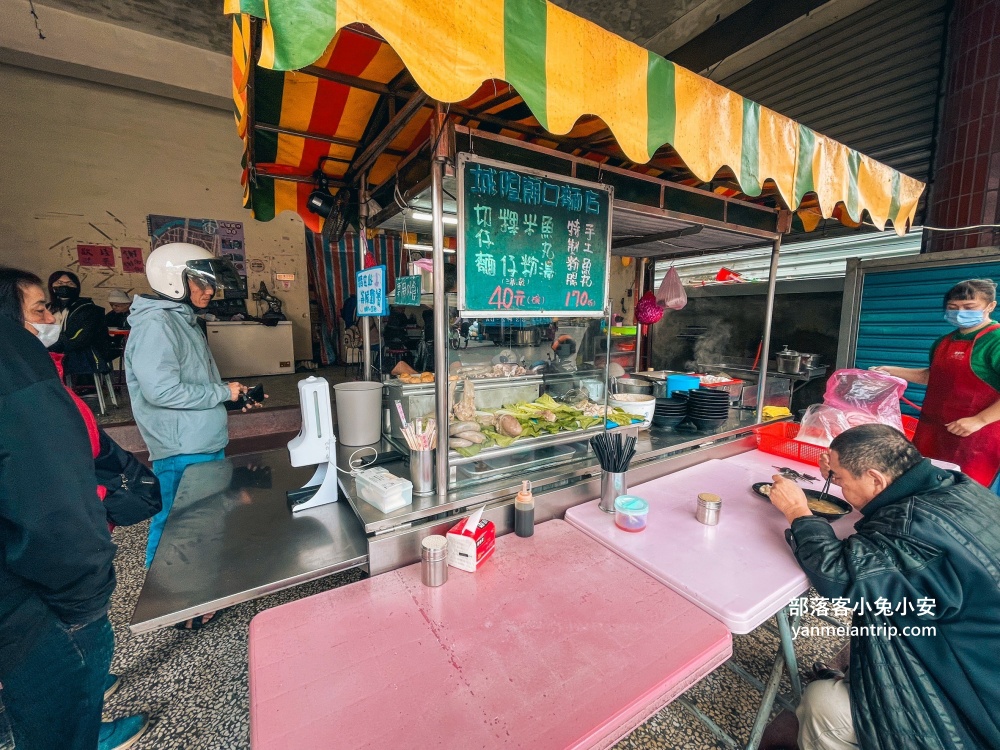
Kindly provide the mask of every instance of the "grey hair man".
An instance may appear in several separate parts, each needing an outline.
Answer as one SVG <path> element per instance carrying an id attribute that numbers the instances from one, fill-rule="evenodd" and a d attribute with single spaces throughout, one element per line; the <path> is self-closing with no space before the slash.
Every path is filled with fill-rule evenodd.
<path id="1" fill-rule="evenodd" d="M 804 493 L 797 485 L 777 475 L 770 498 L 791 523 L 786 535 L 795 557 L 820 595 L 843 601 L 853 610 L 850 664 L 846 680 L 818 680 L 807 687 L 797 713 L 800 748 L 862 748 L 866 750 L 1000 747 L 1000 544 L 1000 498 L 965 475 L 936 468 L 898 431 L 886 425 L 863 425 L 844 432 L 834 440 L 820 464 L 824 475 L 831 472 L 845 499 L 863 515 L 852 536 L 840 541 L 827 521 L 811 514 Z"/>

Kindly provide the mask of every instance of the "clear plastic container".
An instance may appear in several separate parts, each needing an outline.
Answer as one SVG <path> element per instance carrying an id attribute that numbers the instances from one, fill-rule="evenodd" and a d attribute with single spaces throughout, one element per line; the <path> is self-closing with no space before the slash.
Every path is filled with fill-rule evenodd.
<path id="1" fill-rule="evenodd" d="M 628 532 L 640 532 L 646 528 L 649 507 L 647 501 L 636 496 L 630 495 L 621 495 L 615 499 L 615 524 L 621 529 Z"/>
<path id="2" fill-rule="evenodd" d="M 355 479 L 357 489 L 362 499 L 379 510 L 383 513 L 389 513 L 412 504 L 412 493 L 413 485 L 409 480 L 398 477 L 381 466 L 357 472 Z"/>

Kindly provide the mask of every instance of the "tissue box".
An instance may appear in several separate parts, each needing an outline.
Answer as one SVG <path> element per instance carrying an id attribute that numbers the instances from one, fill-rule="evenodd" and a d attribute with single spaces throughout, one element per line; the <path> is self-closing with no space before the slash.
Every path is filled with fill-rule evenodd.
<path id="1" fill-rule="evenodd" d="M 357 472 L 355 479 L 356 486 L 362 500 L 375 507 L 383 513 L 390 513 L 412 504 L 412 482 L 394 475 L 381 466 Z"/>
<path id="2" fill-rule="evenodd" d="M 473 531 L 465 528 L 467 519 L 463 519 L 447 532 L 448 549 L 447 558 L 448 565 L 469 572 L 473 572 L 492 555 L 495 548 L 495 538 L 496 534 L 495 525 L 492 521 L 480 520 Z"/>

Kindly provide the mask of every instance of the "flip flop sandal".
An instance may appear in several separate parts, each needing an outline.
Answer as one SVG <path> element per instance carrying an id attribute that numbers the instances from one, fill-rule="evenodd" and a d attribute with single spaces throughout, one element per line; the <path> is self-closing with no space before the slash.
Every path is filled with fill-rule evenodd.
<path id="1" fill-rule="evenodd" d="M 209 619 L 205 619 L 207 615 L 198 616 L 190 620 L 175 624 L 175 629 L 187 632 L 196 631 L 209 626 L 219 619 L 222 614 L 225 610 L 219 610 L 212 614 Z"/>

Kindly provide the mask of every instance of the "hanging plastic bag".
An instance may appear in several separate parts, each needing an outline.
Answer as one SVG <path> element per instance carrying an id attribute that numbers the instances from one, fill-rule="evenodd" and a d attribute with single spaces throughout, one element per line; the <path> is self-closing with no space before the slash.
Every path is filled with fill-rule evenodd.
<path id="1" fill-rule="evenodd" d="M 679 310 L 685 307 L 687 303 L 687 295 L 676 268 L 672 266 L 664 277 L 655 296 L 657 302 L 663 307 L 675 310 Z"/>
<path id="2" fill-rule="evenodd" d="M 824 404 L 842 410 L 850 427 L 871 423 L 887 424 L 903 432 L 900 405 L 900 398 L 908 387 L 905 380 L 877 371 L 854 369 L 837 370 L 828 380 L 824 397 Z"/>
<path id="3" fill-rule="evenodd" d="M 828 448 L 832 440 L 851 426 L 848 422 L 846 414 L 839 409 L 825 404 L 814 404 L 807 409 L 802 419 L 799 431 L 796 436 L 797 440 Z"/>

